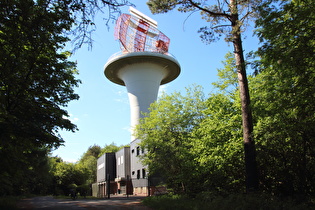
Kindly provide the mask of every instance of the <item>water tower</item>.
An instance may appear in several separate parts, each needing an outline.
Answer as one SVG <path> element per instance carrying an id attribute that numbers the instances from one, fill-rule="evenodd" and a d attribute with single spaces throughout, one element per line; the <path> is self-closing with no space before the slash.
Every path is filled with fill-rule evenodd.
<path id="1" fill-rule="evenodd" d="M 157 22 L 131 7 L 129 11 L 132 14 L 123 14 L 117 19 L 115 30 L 115 38 L 119 40 L 121 45 L 121 51 L 111 56 L 105 65 L 104 70 L 105 76 L 111 81 L 119 85 L 126 86 L 130 103 L 131 123 L 131 142 L 130 146 L 131 156 L 131 175 L 133 186 L 137 194 L 146 194 L 147 181 L 146 176 L 146 167 L 141 164 L 138 157 L 142 152 L 137 144 L 141 141 L 135 137 L 133 131 L 136 125 L 138 124 L 143 112 L 148 112 L 149 107 L 157 98 L 159 86 L 167 83 L 177 78 L 180 73 L 180 66 L 176 59 L 169 54 L 168 51 L 170 40 L 167 36 L 157 29 Z"/>

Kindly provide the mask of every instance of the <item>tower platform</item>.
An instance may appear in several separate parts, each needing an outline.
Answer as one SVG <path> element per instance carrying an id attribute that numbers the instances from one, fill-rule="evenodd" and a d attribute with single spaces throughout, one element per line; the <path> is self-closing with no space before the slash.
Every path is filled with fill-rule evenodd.
<path id="1" fill-rule="evenodd" d="M 123 80 L 121 76 L 121 70 L 129 66 L 146 63 L 152 65 L 156 65 L 160 67 L 160 69 L 164 71 L 164 74 L 160 84 L 161 85 L 168 83 L 177 78 L 180 73 L 180 66 L 177 60 L 173 57 L 169 55 L 155 52 L 136 52 L 126 53 L 120 52 L 110 57 L 104 67 L 104 73 L 107 78 L 111 81 L 117 84 L 125 86 L 125 82 Z"/>

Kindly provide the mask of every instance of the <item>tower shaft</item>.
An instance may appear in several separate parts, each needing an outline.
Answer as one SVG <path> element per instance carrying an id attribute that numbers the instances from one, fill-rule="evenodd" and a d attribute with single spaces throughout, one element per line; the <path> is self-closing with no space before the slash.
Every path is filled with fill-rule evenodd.
<path id="1" fill-rule="evenodd" d="M 130 125 L 132 130 L 131 133 L 131 141 L 135 140 L 134 130 L 136 126 L 139 122 L 141 117 L 143 116 L 142 113 L 148 112 L 148 108 L 150 107 L 150 104 L 154 102 L 157 98 L 159 87 L 163 78 L 164 78 L 167 72 L 162 66 L 157 64 L 146 62 L 136 63 L 126 66 L 121 69 L 118 75 L 123 80 L 128 92 L 128 94 L 130 105 L 130 113 L 131 121 Z"/>

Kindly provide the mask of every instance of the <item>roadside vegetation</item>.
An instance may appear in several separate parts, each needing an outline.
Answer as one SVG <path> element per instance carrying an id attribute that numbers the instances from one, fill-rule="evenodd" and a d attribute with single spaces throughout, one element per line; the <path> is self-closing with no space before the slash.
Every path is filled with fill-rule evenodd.
<path id="1" fill-rule="evenodd" d="M 185 195 L 174 195 L 170 194 L 166 195 L 149 197 L 143 200 L 143 204 L 153 209 L 158 210 L 172 210 L 176 209 L 187 210 L 249 210 L 255 209 L 260 210 L 302 210 L 309 210 L 314 209 L 314 203 L 310 202 L 298 202 L 294 199 L 288 198 L 281 198 L 260 193 L 246 194 L 231 194 L 223 196 L 214 195 L 210 193 L 205 192 L 199 194 L 194 198 L 189 197 Z"/>

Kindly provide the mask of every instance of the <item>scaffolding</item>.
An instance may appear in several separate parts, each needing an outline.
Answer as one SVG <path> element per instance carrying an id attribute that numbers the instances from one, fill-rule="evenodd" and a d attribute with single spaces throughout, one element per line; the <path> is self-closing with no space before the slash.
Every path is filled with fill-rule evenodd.
<path id="1" fill-rule="evenodd" d="M 133 52 L 156 52 L 166 54 L 168 51 L 170 40 L 167 36 L 160 31 L 154 26 L 144 19 L 139 18 L 135 16 L 127 14 L 122 14 L 118 19 L 116 23 L 115 30 L 115 38 L 119 40 L 121 44 L 122 51 Z"/>

